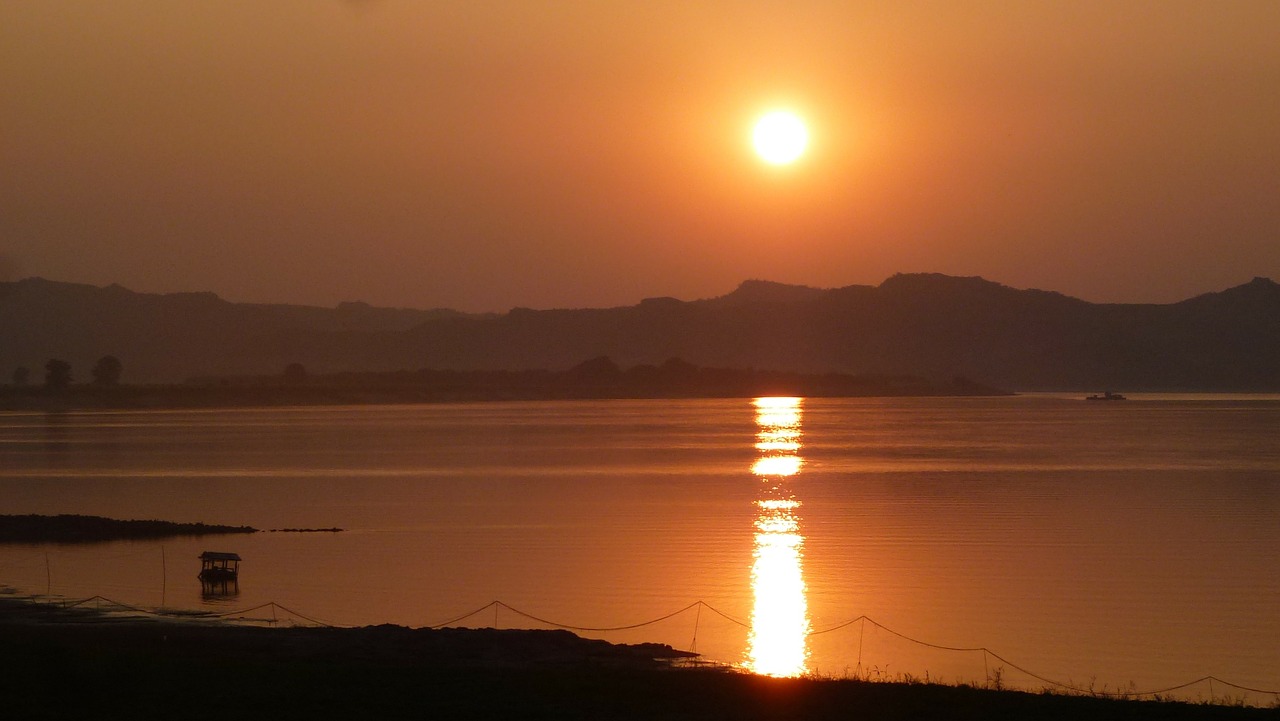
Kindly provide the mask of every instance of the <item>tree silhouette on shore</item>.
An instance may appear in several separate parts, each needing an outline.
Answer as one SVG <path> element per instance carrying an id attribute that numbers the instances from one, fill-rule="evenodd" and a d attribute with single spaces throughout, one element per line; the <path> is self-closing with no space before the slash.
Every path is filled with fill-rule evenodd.
<path id="1" fill-rule="evenodd" d="M 60 359 L 55 358 L 48 361 L 45 365 L 45 387 L 52 390 L 61 390 L 66 388 L 70 385 L 72 378 L 70 364 Z"/>
<path id="2" fill-rule="evenodd" d="M 100 386 L 113 386 L 118 385 L 123 369 L 121 361 L 113 355 L 107 355 L 100 358 L 95 364 L 91 372 L 94 384 Z"/>

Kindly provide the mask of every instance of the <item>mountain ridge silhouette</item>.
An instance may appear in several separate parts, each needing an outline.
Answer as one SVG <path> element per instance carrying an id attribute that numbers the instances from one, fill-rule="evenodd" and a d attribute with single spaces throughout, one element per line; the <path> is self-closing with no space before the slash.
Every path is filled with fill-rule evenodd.
<path id="1" fill-rule="evenodd" d="M 826 289 L 751 279 L 723 296 L 693 300 L 647 298 L 634 305 L 609 308 L 514 309 L 502 314 L 469 314 L 447 309 L 380 308 L 354 301 L 327 308 L 300 305 L 232 303 L 209 292 L 153 294 L 34 278 L 0 284 L 0 379 L 7 381 L 14 367 L 27 366 L 35 383 L 49 357 L 70 361 L 76 382 L 87 381 L 94 360 L 109 353 L 123 360 L 125 382 L 178 382 L 193 376 L 276 373 L 295 361 L 315 373 L 443 368 L 462 370 L 568 369 L 588 358 L 607 356 L 620 365 L 657 364 L 676 357 L 701 366 L 755 368 L 814 373 L 907 374 L 939 379 L 961 376 L 1008 389 L 1280 391 L 1280 285 L 1266 278 L 1169 304 L 1098 304 L 1047 290 L 1018 289 L 982 278 L 916 273 L 893 275 L 877 286 L 855 285 Z"/>

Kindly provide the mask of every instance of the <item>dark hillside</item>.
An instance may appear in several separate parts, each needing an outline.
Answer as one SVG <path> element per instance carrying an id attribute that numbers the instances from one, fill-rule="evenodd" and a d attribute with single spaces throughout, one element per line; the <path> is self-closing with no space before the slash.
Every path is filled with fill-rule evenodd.
<path id="1" fill-rule="evenodd" d="M 939 382 L 959 377 L 1011 389 L 1280 391 L 1280 286 L 1267 279 L 1168 305 L 1094 304 L 1048 291 L 1015 289 L 975 277 L 915 274 L 893 276 L 877 287 L 855 286 L 827 290 L 750 280 L 724 297 L 692 301 L 653 297 L 633 306 L 603 309 L 514 310 L 497 316 L 377 308 L 349 302 L 333 309 L 228 303 L 209 293 L 157 295 L 32 279 L 0 285 L 0 379 L 24 364 L 38 383 L 46 360 L 57 357 L 71 362 L 75 381 L 86 381 L 93 360 L 110 353 L 123 360 L 126 382 L 178 381 L 188 377 L 274 373 L 295 362 L 316 373 L 441 369 L 472 370 L 568 369 L 585 358 L 607 355 L 622 366 L 655 365 L 675 356 L 700 366 L 923 377 Z"/>

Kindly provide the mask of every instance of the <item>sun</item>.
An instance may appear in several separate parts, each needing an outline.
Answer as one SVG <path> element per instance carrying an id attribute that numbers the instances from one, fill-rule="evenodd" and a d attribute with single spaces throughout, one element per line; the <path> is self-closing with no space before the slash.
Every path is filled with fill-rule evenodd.
<path id="1" fill-rule="evenodd" d="M 754 127 L 752 137 L 754 149 L 761 159 L 772 165 L 786 165 L 795 162 L 806 150 L 809 138 L 808 130 L 803 120 L 793 112 L 782 110 L 777 110 L 768 113 L 759 119 Z"/>

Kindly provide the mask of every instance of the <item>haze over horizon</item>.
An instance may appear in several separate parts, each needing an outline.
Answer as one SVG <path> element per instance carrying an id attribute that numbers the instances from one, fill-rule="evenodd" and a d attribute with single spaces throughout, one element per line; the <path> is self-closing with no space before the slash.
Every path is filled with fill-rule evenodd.
<path id="1" fill-rule="evenodd" d="M 817 286 L 800 283 L 784 283 L 766 278 L 747 278 L 728 288 L 702 296 L 686 297 L 651 295 L 623 300 L 617 303 L 596 306 L 578 305 L 549 306 L 541 307 L 518 303 L 502 309 L 490 311 L 474 311 L 446 306 L 385 306 L 370 302 L 362 298 L 349 298 L 331 303 L 310 303 L 268 300 L 243 300 L 227 297 L 213 290 L 192 288 L 169 291 L 144 291 L 117 283 L 98 284 L 88 283 L 93 287 L 102 288 L 116 286 L 133 293 L 158 295 L 192 293 L 213 293 L 223 301 L 235 304 L 297 306 L 327 309 L 350 303 L 362 303 L 374 307 L 421 311 L 439 310 L 502 315 L 520 309 L 545 310 L 588 310 L 632 307 L 654 298 L 672 298 L 681 302 L 694 302 L 717 299 L 731 295 L 752 284 L 760 284 L 818 291 L 836 290 L 852 287 L 877 288 L 896 276 L 934 276 L 964 280 L 973 278 L 998 286 L 1004 286 L 1017 291 L 1026 290 L 1056 293 L 1092 304 L 1104 305 L 1108 303 L 1082 298 L 1050 288 L 1026 288 L 1003 283 L 999 280 L 980 276 L 955 276 L 924 271 L 917 273 L 900 273 L 871 283 L 849 283 L 831 286 Z M 1166 302 L 1135 305 L 1165 305 L 1174 304 L 1201 296 L 1215 294 L 1252 284 L 1260 280 L 1276 283 L 1274 279 L 1264 276 L 1256 276 L 1227 287 L 1208 289 Z M 12 281 L 39 280 L 59 284 L 75 282 L 37 276 L 28 276 L 24 278 L 13 278 Z M 1132 304 L 1122 300 L 1108 302 L 1123 305 Z M 0 283 L 7 282 L 5 278 L 0 278 Z"/>
<path id="2" fill-rule="evenodd" d="M 937 272 L 1059 292 L 1093 302 L 1165 303 L 1280 274 L 1280 43 L 1280 4 L 1269 2 L 927 2 L 908 7 L 858 3 L 503 3 L 307 0 L 197 5 L 138 0 L 96 4 L 50 0 L 0 5 L 0 246 L 0 281 L 32 276 L 151 292 L 211 291 L 228 300 L 332 306 L 341 301 L 469 311 L 631 305 L 646 297 L 706 298 L 723 295 L 748 278 L 825 288 L 877 284 L 897 272 Z M 809 123 L 810 147 L 793 166 L 771 167 L 751 154 L 753 119 L 778 106 L 793 110 Z"/>

